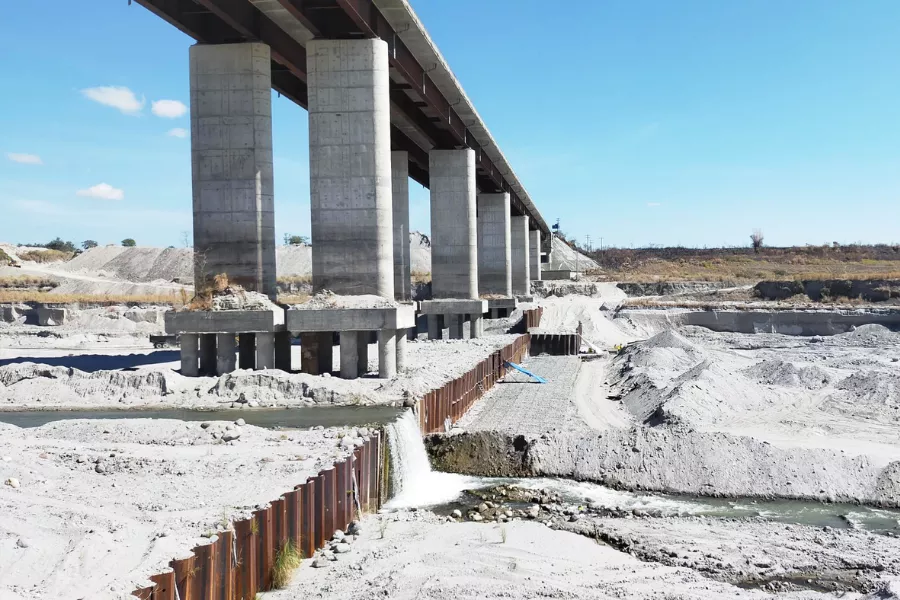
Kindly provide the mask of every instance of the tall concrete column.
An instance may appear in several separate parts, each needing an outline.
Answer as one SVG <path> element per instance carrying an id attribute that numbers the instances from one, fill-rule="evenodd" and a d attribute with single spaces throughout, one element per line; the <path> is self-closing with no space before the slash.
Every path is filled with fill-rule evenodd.
<path id="1" fill-rule="evenodd" d="M 428 339 L 432 340 L 441 339 L 442 335 L 442 325 L 440 321 L 441 315 L 435 314 L 427 314 Z"/>
<path id="2" fill-rule="evenodd" d="M 216 374 L 221 375 L 233 372 L 236 366 L 236 350 L 235 335 L 232 333 L 218 333 L 216 336 Z"/>
<path id="3" fill-rule="evenodd" d="M 340 376 L 344 379 L 354 379 L 359 376 L 359 372 L 358 368 L 359 364 L 359 337 L 358 332 L 353 331 L 340 332 Z"/>
<path id="4" fill-rule="evenodd" d="M 495 193 L 491 194 L 478 194 L 477 199 L 477 225 L 478 243 L 477 247 L 478 267 L 478 286 L 480 294 L 495 294 L 507 297 L 512 297 L 511 258 L 511 234 L 510 195 L 506 193 Z"/>
<path id="5" fill-rule="evenodd" d="M 274 369 L 276 362 L 276 334 L 267 332 L 256 333 L 256 369 L 260 370 L 265 369 Z"/>
<path id="6" fill-rule="evenodd" d="M 182 333 L 179 340 L 180 346 L 181 368 L 181 374 L 184 376 L 194 377 L 198 375 L 199 341 L 199 336 L 196 334 Z"/>
<path id="7" fill-rule="evenodd" d="M 199 355 L 200 353 L 200 372 L 206 375 L 215 375 L 217 362 L 216 349 L 217 343 L 216 334 L 200 334 Z"/>
<path id="8" fill-rule="evenodd" d="M 534 230 L 530 232 L 529 248 L 530 256 L 530 279 L 533 281 L 541 281 L 541 230 Z"/>
<path id="9" fill-rule="evenodd" d="M 513 294 L 520 295 L 528 295 L 530 291 L 529 238 L 529 218 L 525 216 L 515 216 L 511 218 L 512 274 L 512 282 Z"/>
<path id="10" fill-rule="evenodd" d="M 394 279 L 394 298 L 399 301 L 406 301 L 411 300 L 411 278 L 409 220 L 409 183 L 408 153 L 404 151 L 391 151 L 391 161 L 393 210 L 392 217 L 393 239 Z"/>
<path id="11" fill-rule="evenodd" d="M 244 369 L 253 370 L 256 365 L 256 333 L 240 333 L 238 339 L 238 362 L 239 368 Z"/>
<path id="12" fill-rule="evenodd" d="M 378 352 L 379 366 L 378 368 L 379 378 L 388 379 L 394 377 L 397 371 L 396 354 L 396 330 L 378 330 Z"/>
<path id="13" fill-rule="evenodd" d="M 379 39 L 334 40 L 314 39 L 307 43 L 308 96 L 311 213 L 312 271 L 314 292 L 327 289 L 339 294 L 374 294 L 394 299 L 394 277 L 391 174 L 388 50 L 386 42 Z"/>
<path id="14" fill-rule="evenodd" d="M 195 287 L 201 291 L 217 274 L 226 274 L 230 281 L 275 298 L 276 288 L 271 111 L 271 67 L 269 47 L 261 42 L 217 45 L 195 45 L 190 48 L 190 100 Z"/>
<path id="15" fill-rule="evenodd" d="M 431 205 L 432 294 L 434 298 L 478 299 L 477 231 L 476 218 L 476 183 L 475 152 L 470 149 L 430 150 L 429 155 L 429 174 Z"/>

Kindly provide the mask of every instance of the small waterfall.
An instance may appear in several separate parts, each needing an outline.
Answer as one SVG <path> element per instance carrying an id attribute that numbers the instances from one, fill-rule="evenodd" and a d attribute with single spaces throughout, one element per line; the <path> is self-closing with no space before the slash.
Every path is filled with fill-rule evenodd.
<path id="1" fill-rule="evenodd" d="M 405 412 L 395 421 L 386 426 L 388 444 L 390 449 L 392 498 L 387 503 L 386 508 L 402 508 L 416 506 L 430 506 L 455 500 L 466 488 L 485 486 L 481 479 L 456 474 L 437 472 L 432 470 L 415 413 L 411 410 Z"/>
<path id="2" fill-rule="evenodd" d="M 392 489 L 395 495 L 399 495 L 410 490 L 418 483 L 429 479 L 433 473 L 414 411 L 405 411 L 396 421 L 388 425 L 387 434 L 391 460 L 391 479 Z"/>

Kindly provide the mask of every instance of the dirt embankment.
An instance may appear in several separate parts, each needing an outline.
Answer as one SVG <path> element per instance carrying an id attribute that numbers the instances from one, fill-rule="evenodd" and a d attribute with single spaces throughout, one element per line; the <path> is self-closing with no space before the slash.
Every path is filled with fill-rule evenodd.
<path id="1" fill-rule="evenodd" d="M 786 300 L 799 295 L 808 297 L 812 301 L 821 302 L 840 298 L 856 299 L 872 302 L 884 302 L 900 299 L 900 280 L 894 279 L 840 279 L 820 280 L 816 279 L 799 281 L 762 281 L 756 284 L 753 289 L 756 296 L 768 300 Z"/>

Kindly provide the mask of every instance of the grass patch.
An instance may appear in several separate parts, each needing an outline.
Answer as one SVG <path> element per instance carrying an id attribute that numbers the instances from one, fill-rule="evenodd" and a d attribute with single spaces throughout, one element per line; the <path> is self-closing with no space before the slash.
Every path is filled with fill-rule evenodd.
<path id="1" fill-rule="evenodd" d="M 275 589 L 283 589 L 290 583 L 293 573 L 300 565 L 303 558 L 302 551 L 299 550 L 292 540 L 287 540 L 277 552 L 272 569 L 272 587 Z"/>
<path id="2" fill-rule="evenodd" d="M 46 263 L 67 261 L 73 257 L 75 253 L 49 249 L 43 249 L 41 250 L 28 250 L 18 253 L 18 257 L 22 260 L 40 263 Z"/>
<path id="3" fill-rule="evenodd" d="M 59 294 L 41 291 L 25 290 L 0 290 L 0 302 L 7 303 L 22 303 L 33 302 L 59 304 L 85 304 L 108 305 L 134 304 L 169 305 L 176 307 L 181 306 L 179 296 L 175 294 L 161 295 L 112 295 L 90 294 Z"/>
<path id="4" fill-rule="evenodd" d="M 0 289 L 19 288 L 54 288 L 59 285 L 57 281 L 44 277 L 28 275 L 20 275 L 18 276 L 0 277 Z"/>

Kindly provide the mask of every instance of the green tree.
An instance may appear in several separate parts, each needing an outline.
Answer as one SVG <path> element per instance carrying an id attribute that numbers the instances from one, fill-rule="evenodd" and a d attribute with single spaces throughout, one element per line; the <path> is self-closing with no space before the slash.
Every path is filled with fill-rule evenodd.
<path id="1" fill-rule="evenodd" d="M 308 244 L 309 240 L 308 236 L 304 236 L 285 234 L 285 245 L 299 245 Z"/>
<path id="2" fill-rule="evenodd" d="M 97 247 L 98 245 L 97 241 L 91 240 L 85 240 L 82 244 L 83 249 L 86 250 Z"/>
<path id="3" fill-rule="evenodd" d="M 122 240 L 121 245 L 125 247 L 135 247 L 136 245 L 136 241 L 131 238 L 127 238 Z"/>
<path id="4" fill-rule="evenodd" d="M 64 252 L 76 252 L 76 247 L 72 242 L 68 241 L 64 241 L 58 237 L 48 243 L 44 245 L 45 248 Z"/>

